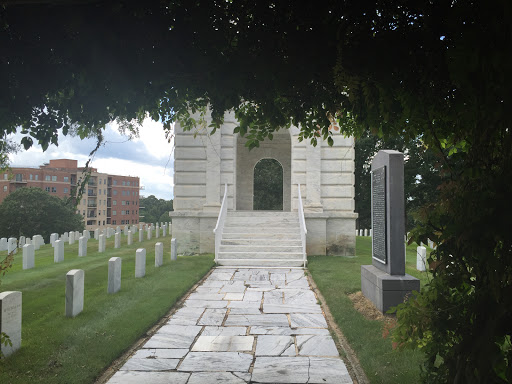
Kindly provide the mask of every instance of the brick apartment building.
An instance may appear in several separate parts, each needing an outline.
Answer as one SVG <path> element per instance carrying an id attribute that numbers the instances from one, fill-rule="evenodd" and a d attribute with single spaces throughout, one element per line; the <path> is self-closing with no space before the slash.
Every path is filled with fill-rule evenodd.
<path id="1" fill-rule="evenodd" d="M 91 230 L 113 226 L 139 223 L 139 193 L 140 183 L 138 177 L 114 175 L 99 173 L 96 168 L 92 168 L 90 177 L 85 189 L 81 200 L 77 206 L 77 212 L 83 216 L 86 229 Z M 19 188 L 26 187 L 36 187 L 45 190 L 52 195 L 62 198 L 70 196 L 71 192 L 83 175 L 84 168 L 77 167 L 77 160 L 65 159 L 55 159 L 37 168 L 11 168 L 10 172 L 0 175 L 0 204 L 7 195 Z"/>

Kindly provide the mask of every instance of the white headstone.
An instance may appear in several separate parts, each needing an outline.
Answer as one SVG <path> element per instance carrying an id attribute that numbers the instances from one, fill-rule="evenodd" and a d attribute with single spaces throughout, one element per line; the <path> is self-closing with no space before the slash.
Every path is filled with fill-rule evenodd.
<path id="1" fill-rule="evenodd" d="M 80 236 L 79 239 L 78 256 L 81 257 L 87 256 L 87 237 L 85 236 Z"/>
<path id="2" fill-rule="evenodd" d="M 171 236 L 172 236 L 172 224 L 170 223 L 168 223 L 168 235 Z"/>
<path id="3" fill-rule="evenodd" d="M 99 230 L 98 228 L 94 230 L 94 239 L 97 240 L 99 239 Z"/>
<path id="4" fill-rule="evenodd" d="M 109 259 L 108 268 L 108 293 L 115 293 L 119 291 L 121 286 L 121 265 L 122 259 L 119 257 L 113 257 Z"/>
<path id="5" fill-rule="evenodd" d="M 163 243 L 159 242 L 158 241 L 155 245 L 155 267 L 158 267 L 162 266 L 163 262 Z"/>
<path id="6" fill-rule="evenodd" d="M 116 229 L 116 233 L 120 233 L 121 231 L 121 230 L 120 226 L 117 226 Z"/>
<path id="7" fill-rule="evenodd" d="M 355 235 L 358 236 L 359 232 L 356 228 L 355 233 Z"/>
<path id="8" fill-rule="evenodd" d="M 155 228 L 155 238 L 159 238 L 159 236 L 160 228 L 158 224 L 157 224 Z"/>
<path id="9" fill-rule="evenodd" d="M 71 270 L 66 274 L 65 311 L 67 317 L 74 317 L 83 311 L 84 303 L 84 271 L 80 269 Z"/>
<path id="10" fill-rule="evenodd" d="M 120 242 L 121 244 L 120 238 L 121 234 L 122 233 L 119 232 L 115 233 L 114 249 L 115 248 L 120 248 Z"/>
<path id="11" fill-rule="evenodd" d="M 162 237 L 166 237 L 167 233 L 167 226 L 165 223 L 162 228 Z"/>
<path id="12" fill-rule="evenodd" d="M 106 239 L 104 234 L 101 234 L 99 237 L 98 253 L 99 252 L 105 252 Z"/>
<path id="13" fill-rule="evenodd" d="M 17 239 L 15 238 L 9 238 L 8 241 L 8 246 L 7 250 L 10 255 L 11 251 L 12 253 L 17 254 Z"/>
<path id="14" fill-rule="evenodd" d="M 64 241 L 62 240 L 56 240 L 54 244 L 54 261 L 55 263 L 62 262 L 64 259 Z"/>
<path id="15" fill-rule="evenodd" d="M 131 230 L 128 230 L 127 233 L 127 245 L 132 245 L 133 241 L 133 234 Z"/>
<path id="16" fill-rule="evenodd" d="M 81 235 L 79 231 L 75 231 L 75 241 L 79 241 L 78 240 Z"/>
<path id="17" fill-rule="evenodd" d="M 50 236 L 50 243 L 52 246 L 53 248 L 54 244 L 54 243 L 57 239 L 58 241 L 59 236 L 58 233 L 52 233 Z"/>
<path id="18" fill-rule="evenodd" d="M 34 254 L 35 254 L 34 250 L 34 246 L 31 244 L 25 244 L 22 249 L 23 251 L 23 269 L 30 269 L 34 267 Z"/>
<path id="19" fill-rule="evenodd" d="M 0 332 L 2 332 L 9 336 L 9 339 L 12 345 L 8 345 L 0 344 L 0 351 L 7 357 L 13 353 L 21 347 L 22 308 L 22 293 L 19 291 L 7 291 L 0 293 Z"/>
<path id="20" fill-rule="evenodd" d="M 361 228 L 359 231 L 359 236 L 363 236 L 363 231 Z"/>
<path id="21" fill-rule="evenodd" d="M 107 237 L 106 235 L 107 239 L 111 237 L 112 235 L 112 230 L 110 227 L 106 229 Z"/>
<path id="22" fill-rule="evenodd" d="M 26 240 L 25 236 L 20 236 L 18 243 L 18 247 L 21 248 L 25 245 Z"/>
<path id="23" fill-rule="evenodd" d="M 76 232 L 73 231 L 69 232 L 69 245 L 70 245 L 74 244 L 75 240 L 75 233 Z"/>
<path id="24" fill-rule="evenodd" d="M 176 239 L 174 238 L 172 239 L 171 240 L 171 261 L 173 261 L 177 260 L 177 246 Z"/>
<path id="25" fill-rule="evenodd" d="M 369 231 L 369 236 L 372 237 L 373 237 L 373 231 L 371 228 Z"/>
<path id="26" fill-rule="evenodd" d="M 90 232 L 88 230 L 84 230 L 82 236 L 86 238 L 84 239 L 88 239 L 86 240 L 90 239 Z"/>
<path id="27" fill-rule="evenodd" d="M 143 240 L 144 233 L 141 229 L 139 232 L 139 242 L 142 242 Z"/>
<path id="28" fill-rule="evenodd" d="M 7 238 L 1 238 L 0 241 L 0 251 L 6 251 L 8 247 L 8 242 Z"/>
<path id="29" fill-rule="evenodd" d="M 124 228 L 123 233 L 126 237 L 128 230 L 129 232 L 129 229 L 128 225 L 125 225 Z"/>
<path id="30" fill-rule="evenodd" d="M 136 250 L 135 271 L 135 277 L 137 278 L 144 277 L 145 275 L 146 254 L 146 249 L 142 248 L 140 248 Z"/>
<path id="31" fill-rule="evenodd" d="M 365 237 L 368 236 L 368 230 L 366 229 L 364 229 L 364 235 Z"/>
<path id="32" fill-rule="evenodd" d="M 147 239 L 150 240 L 151 240 L 152 236 L 152 228 L 150 227 L 148 227 L 147 232 Z"/>
<path id="33" fill-rule="evenodd" d="M 64 232 L 64 234 L 62 235 L 60 239 L 64 241 L 68 241 L 69 240 L 69 236 L 68 232 Z"/>
<path id="34" fill-rule="evenodd" d="M 33 246 L 33 243 L 31 239 L 30 238 L 26 238 L 25 244 L 27 245 L 28 244 L 32 244 Z"/>
<path id="35" fill-rule="evenodd" d="M 417 265 L 416 267 L 418 271 L 425 271 L 426 269 L 426 248 L 422 246 L 418 246 L 417 249 Z"/>

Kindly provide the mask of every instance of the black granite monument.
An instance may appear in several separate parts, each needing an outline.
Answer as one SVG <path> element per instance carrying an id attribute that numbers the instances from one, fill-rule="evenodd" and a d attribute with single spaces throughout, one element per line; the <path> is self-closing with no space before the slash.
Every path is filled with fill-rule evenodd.
<path id="1" fill-rule="evenodd" d="M 391 307 L 402 303 L 408 294 L 414 290 L 419 291 L 421 281 L 405 273 L 405 245 L 404 241 L 405 229 L 404 172 L 404 159 L 402 153 L 392 150 L 380 150 L 373 160 L 371 169 L 372 185 L 372 227 L 373 231 L 372 242 L 372 265 L 361 265 L 361 285 L 364 296 L 371 300 L 380 311 L 385 312 Z"/>

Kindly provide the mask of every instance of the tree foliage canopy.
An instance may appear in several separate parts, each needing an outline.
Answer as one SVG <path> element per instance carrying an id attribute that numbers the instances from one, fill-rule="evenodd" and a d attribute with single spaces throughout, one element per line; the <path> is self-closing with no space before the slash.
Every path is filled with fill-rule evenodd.
<path id="1" fill-rule="evenodd" d="M 417 224 L 416 216 L 419 210 L 427 204 L 437 202 L 439 195 L 438 187 L 442 184 L 442 179 L 438 165 L 439 159 L 437 151 L 426 147 L 420 137 L 406 139 L 402 136 L 391 137 L 385 140 L 375 135 L 365 133 L 356 139 L 355 144 L 355 210 L 358 214 L 358 227 L 362 229 L 371 228 L 371 163 L 378 150 L 393 149 L 404 153 L 404 188 L 406 223 L 406 231 L 412 230 Z"/>
<path id="2" fill-rule="evenodd" d="M 52 196 L 47 192 L 39 188 L 20 188 L 8 195 L 0 206 L 0 231 L 1 237 L 12 237 L 19 238 L 20 236 L 31 237 L 37 234 L 41 235 L 47 241 L 49 241 L 50 235 L 55 232 L 60 234 L 70 231 L 83 231 L 84 225 L 82 215 L 76 214 L 75 207 L 71 204 L 67 204 L 65 200 Z"/>
<path id="3" fill-rule="evenodd" d="M 153 195 L 148 196 L 140 198 L 140 212 L 143 217 L 141 221 L 148 223 L 170 222 L 169 212 L 173 210 L 173 200 L 158 199 Z"/>
<path id="4" fill-rule="evenodd" d="M 433 1 L 425 0 L 359 0 L 303 2 L 291 1 L 196 0 L 103 2 L 86 0 L 73 2 L 33 2 L 29 5 L 6 4 L 0 12 L 0 82 L 0 128 L 4 134 L 23 126 L 25 148 L 35 140 L 45 147 L 50 143 L 57 143 L 57 128 L 83 136 L 94 135 L 100 139 L 104 125 L 114 118 L 130 122 L 147 114 L 163 121 L 167 130 L 178 117 L 189 128 L 194 123 L 187 113 L 209 105 L 215 119 L 213 129 L 221 122 L 224 110 L 233 109 L 240 122 L 239 132 L 246 135 L 249 148 L 276 130 L 294 124 L 300 127 L 303 138 L 329 139 L 329 125 L 336 119 L 343 133 L 361 135 L 368 130 L 385 137 L 419 138 L 424 146 L 437 152 L 442 180 L 437 201 L 419 209 L 418 224 L 413 233 L 417 241 L 430 238 L 440 244 L 431 258 L 439 262 L 432 283 L 399 310 L 400 327 L 395 335 L 398 344 L 422 347 L 426 354 L 425 380 L 431 382 L 479 383 L 512 381 L 512 240 L 510 230 L 512 184 L 509 173 L 512 168 L 512 116 L 509 112 L 512 101 L 512 4 L 506 0 Z"/>

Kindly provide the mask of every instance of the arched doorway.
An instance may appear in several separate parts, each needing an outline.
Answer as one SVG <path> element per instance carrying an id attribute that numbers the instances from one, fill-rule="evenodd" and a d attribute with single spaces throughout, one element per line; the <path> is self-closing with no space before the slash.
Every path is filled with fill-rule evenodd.
<path id="1" fill-rule="evenodd" d="M 275 134 L 272 140 L 266 140 L 261 142 L 259 147 L 249 150 L 246 146 L 246 139 L 238 135 L 236 141 L 236 178 L 235 209 L 240 211 L 258 209 L 253 206 L 254 201 L 255 189 L 255 176 L 254 172 L 258 163 L 264 159 L 277 161 L 282 173 L 282 205 L 281 210 L 291 212 L 291 138 L 288 130 L 283 130 Z"/>
<path id="2" fill-rule="evenodd" d="M 283 168 L 277 160 L 270 158 L 266 158 L 259 161 L 254 168 L 254 182 L 253 205 L 253 210 L 283 210 Z"/>

